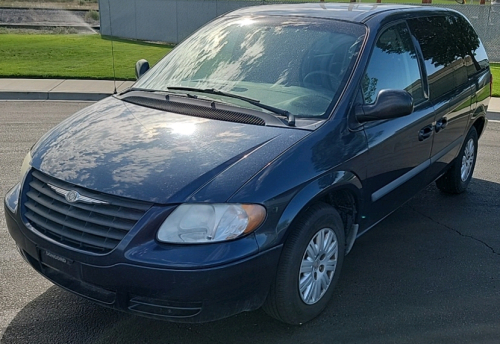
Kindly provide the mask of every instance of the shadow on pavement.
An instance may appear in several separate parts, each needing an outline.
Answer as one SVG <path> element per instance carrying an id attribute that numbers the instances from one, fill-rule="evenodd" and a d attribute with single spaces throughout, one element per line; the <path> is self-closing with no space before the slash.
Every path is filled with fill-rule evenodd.
<path id="1" fill-rule="evenodd" d="M 54 287 L 49 288 L 46 292 L 25 306 L 10 323 L 1 340 L 2 344 L 25 343 L 256 343 L 428 343 L 436 342 L 455 343 L 497 343 L 500 336 L 500 230 L 498 225 L 500 221 L 500 184 L 474 178 L 466 194 L 451 196 L 440 193 L 432 184 L 374 229 L 359 239 L 345 261 L 341 278 L 333 299 L 323 315 L 299 328 L 284 325 L 270 318 L 261 310 L 242 314 L 223 320 L 206 324 L 177 324 L 140 318 L 104 308 Z"/>

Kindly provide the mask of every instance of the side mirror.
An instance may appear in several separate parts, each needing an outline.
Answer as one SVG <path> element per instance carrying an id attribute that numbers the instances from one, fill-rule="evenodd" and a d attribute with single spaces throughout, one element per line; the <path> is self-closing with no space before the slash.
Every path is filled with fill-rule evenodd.
<path id="1" fill-rule="evenodd" d="M 148 61 L 144 59 L 140 59 L 142 60 L 137 61 L 135 67 L 135 71 L 136 79 L 138 79 L 149 70 L 150 67 Z"/>
<path id="2" fill-rule="evenodd" d="M 379 92 L 375 101 L 374 104 L 366 105 L 356 105 L 355 110 L 355 114 L 356 118 L 360 123 L 369 121 L 402 117 L 411 114 L 413 111 L 413 98 L 407 91 L 401 90 L 388 90 L 386 89 Z"/>

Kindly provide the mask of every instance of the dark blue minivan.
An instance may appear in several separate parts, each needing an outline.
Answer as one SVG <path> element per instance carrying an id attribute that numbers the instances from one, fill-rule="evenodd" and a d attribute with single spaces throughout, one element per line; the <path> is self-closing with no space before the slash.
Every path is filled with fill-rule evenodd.
<path id="1" fill-rule="evenodd" d="M 317 316 L 329 303 L 345 257 L 357 239 L 431 182 L 444 192 L 462 193 L 471 181 L 477 155 L 478 139 L 485 129 L 492 79 L 485 50 L 469 21 L 456 11 L 418 6 L 319 3 L 263 6 L 241 9 L 218 18 L 194 33 L 151 69 L 143 59 L 135 66 L 139 79 L 130 89 L 86 108 L 52 129 L 31 148 L 23 163 L 20 182 L 5 195 L 5 210 L 8 229 L 25 260 L 42 275 L 61 287 L 106 306 L 149 317 L 184 322 L 204 322 L 263 307 L 268 314 L 288 324 L 301 324 Z"/>

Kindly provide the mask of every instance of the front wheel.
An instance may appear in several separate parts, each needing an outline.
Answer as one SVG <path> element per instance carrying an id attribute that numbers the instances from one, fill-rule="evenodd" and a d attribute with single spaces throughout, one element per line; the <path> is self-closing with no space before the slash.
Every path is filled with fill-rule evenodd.
<path id="1" fill-rule="evenodd" d="M 345 250 L 345 236 L 342 221 L 337 211 L 332 207 L 323 203 L 319 203 L 310 207 L 293 225 L 290 235 L 285 243 L 280 260 L 276 277 L 263 308 L 271 316 L 285 323 L 297 325 L 307 322 L 320 314 L 328 304 L 339 276 L 343 261 Z"/>
<path id="2" fill-rule="evenodd" d="M 458 156 L 453 163 L 452 167 L 442 176 L 436 180 L 437 187 L 442 191 L 447 193 L 458 194 L 464 192 L 469 184 L 474 170 L 477 156 L 478 136 L 475 127 L 472 127 L 469 132 L 466 138 Z"/>

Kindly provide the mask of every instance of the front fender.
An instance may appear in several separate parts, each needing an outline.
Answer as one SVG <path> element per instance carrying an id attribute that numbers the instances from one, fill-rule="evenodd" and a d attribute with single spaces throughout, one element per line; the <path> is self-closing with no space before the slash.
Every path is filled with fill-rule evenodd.
<path id="1" fill-rule="evenodd" d="M 259 246 L 261 251 L 284 242 L 289 232 L 288 230 L 290 226 L 302 210 L 314 202 L 320 199 L 328 193 L 338 190 L 347 190 L 351 191 L 357 200 L 361 200 L 362 184 L 358 176 L 349 171 L 330 171 L 312 180 L 299 190 L 295 192 L 280 216 L 275 227 L 275 232 L 270 235 L 263 235 L 263 232 L 256 236 Z"/>

